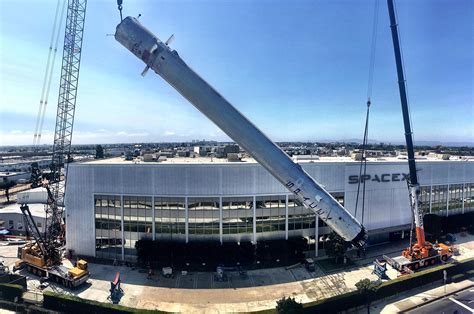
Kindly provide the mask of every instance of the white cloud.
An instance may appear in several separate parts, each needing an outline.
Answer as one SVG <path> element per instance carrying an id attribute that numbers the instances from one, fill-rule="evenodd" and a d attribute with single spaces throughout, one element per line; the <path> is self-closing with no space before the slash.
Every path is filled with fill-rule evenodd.
<path id="1" fill-rule="evenodd" d="M 87 131 L 75 130 L 73 135 L 72 144 L 85 144 L 108 143 L 137 142 L 155 141 L 151 134 L 145 131 L 135 131 L 131 132 L 123 131 L 113 131 L 107 130 Z M 10 131 L 0 131 L 0 146 L 21 145 L 32 145 L 33 141 L 33 132 L 29 131 L 15 130 Z M 52 144 L 54 133 L 50 131 L 44 131 L 41 136 L 40 145 L 47 144 Z"/>
<path id="2" fill-rule="evenodd" d="M 145 132 L 139 132 L 135 133 L 131 133 L 126 136 L 133 137 L 146 137 L 150 135 L 149 133 Z"/>

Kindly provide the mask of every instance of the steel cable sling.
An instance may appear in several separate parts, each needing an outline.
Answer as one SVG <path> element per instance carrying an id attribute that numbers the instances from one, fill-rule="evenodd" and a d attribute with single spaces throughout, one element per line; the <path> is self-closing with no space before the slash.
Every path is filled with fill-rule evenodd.
<path id="1" fill-rule="evenodd" d="M 375 0 L 373 19 L 372 37 L 371 46 L 371 50 L 369 66 L 368 84 L 367 91 L 367 99 L 366 106 L 367 104 L 365 126 L 363 139 L 360 165 L 359 170 L 359 176 L 356 199 L 355 209 L 354 216 L 357 217 L 357 213 L 358 209 L 360 192 L 361 187 L 361 183 L 363 180 L 362 193 L 361 218 L 361 223 L 364 224 L 365 206 L 365 197 L 366 187 L 365 182 L 367 166 L 367 158 L 366 153 L 368 142 L 368 133 L 370 110 L 373 84 L 375 61 L 375 56 L 377 40 L 378 13 L 379 9 L 379 1 Z"/>

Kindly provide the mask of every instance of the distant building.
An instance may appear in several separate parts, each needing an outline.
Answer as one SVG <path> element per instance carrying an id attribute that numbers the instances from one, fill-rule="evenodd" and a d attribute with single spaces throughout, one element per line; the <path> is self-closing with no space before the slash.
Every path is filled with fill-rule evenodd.
<path id="1" fill-rule="evenodd" d="M 13 172 L 0 172 L 0 182 L 6 182 L 8 181 L 13 182 L 20 183 L 28 181 L 31 177 L 31 172 L 26 173 L 24 172 L 19 173 Z"/>
<path id="2" fill-rule="evenodd" d="M 172 158 L 175 157 L 176 153 L 177 152 L 169 150 L 167 151 L 162 151 L 164 150 L 160 151 L 157 155 L 160 157 Z"/>
<path id="3" fill-rule="evenodd" d="M 182 158 L 176 157 L 161 162 L 139 163 L 127 162 L 120 158 L 70 164 L 67 184 L 66 209 L 67 246 L 78 254 L 108 258 L 131 260 L 135 258 L 135 242 L 142 238 L 186 243 L 199 241 L 220 242 L 257 242 L 267 239 L 288 239 L 294 237 L 317 238 L 318 249 L 324 248 L 324 241 L 319 241 L 332 231 L 315 214 L 307 209 L 262 167 L 252 159 L 245 159 L 241 162 L 229 162 L 225 159 L 209 158 Z M 319 160 L 299 161 L 300 165 L 342 204 L 361 221 L 368 230 L 370 244 L 408 236 L 412 217 L 409 202 L 406 179 L 408 168 L 406 160 L 387 157 L 383 160 L 369 159 L 367 163 L 367 173 L 365 177 L 359 177 L 359 163 L 348 157 L 319 157 Z M 427 159 L 418 162 L 422 207 L 424 212 L 442 215 L 460 214 L 474 210 L 474 161 Z M 358 181 L 366 182 L 365 210 L 363 218 L 361 208 L 355 213 Z M 110 238 L 122 240 L 110 242 Z"/>
<path id="4" fill-rule="evenodd" d="M 209 146 L 195 146 L 193 152 L 194 150 L 195 155 L 202 157 L 206 157 L 211 151 L 211 147 Z"/>
<path id="5" fill-rule="evenodd" d="M 240 154 L 238 153 L 228 153 L 227 156 L 227 160 L 233 162 L 241 161 L 242 158 Z"/>
<path id="6" fill-rule="evenodd" d="M 16 204 L 12 204 L 0 209 L 0 228 L 9 230 L 12 234 L 19 235 L 26 235 L 26 230 L 25 221 L 22 213 L 20 209 L 20 205 Z M 30 204 L 29 207 L 34 221 L 40 232 L 44 232 L 45 222 L 46 213 L 45 212 L 44 205 L 40 204 Z"/>
<path id="7" fill-rule="evenodd" d="M 156 161 L 156 156 L 155 154 L 147 153 L 145 154 L 143 154 L 142 157 L 143 161 L 146 162 Z"/>
<path id="8" fill-rule="evenodd" d="M 51 158 L 45 158 L 41 159 L 16 159 L 0 160 L 0 172 L 31 172 L 31 165 L 33 162 L 37 162 L 40 169 L 49 169 L 52 161 Z"/>
<path id="9" fill-rule="evenodd" d="M 180 150 L 178 151 L 177 152 L 177 156 L 180 157 L 190 157 L 190 152 L 186 150 Z"/>
<path id="10" fill-rule="evenodd" d="M 238 145 L 226 145 L 224 148 L 224 155 L 227 156 L 229 155 L 227 154 L 233 153 L 238 154 L 240 151 L 240 149 Z"/>

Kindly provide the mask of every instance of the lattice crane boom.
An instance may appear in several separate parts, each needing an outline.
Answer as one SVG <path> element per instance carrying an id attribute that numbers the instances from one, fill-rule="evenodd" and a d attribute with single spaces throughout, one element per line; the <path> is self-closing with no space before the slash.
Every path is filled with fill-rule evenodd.
<path id="1" fill-rule="evenodd" d="M 68 4 L 65 31 L 61 72 L 57 111 L 54 139 L 51 170 L 50 201 L 48 207 L 48 212 L 51 216 L 51 224 L 49 230 L 49 238 L 54 239 L 58 237 L 62 234 L 63 230 L 61 226 L 63 218 L 65 190 L 66 187 L 68 158 L 70 154 L 77 94 L 83 38 L 87 0 L 69 0 Z M 61 178 L 65 179 L 61 183 Z"/>
<path id="2" fill-rule="evenodd" d="M 30 243 L 20 249 L 22 263 L 28 263 L 30 269 L 37 269 L 41 274 L 46 272 L 44 266 L 48 267 L 61 262 L 61 254 L 64 243 L 64 228 L 63 221 L 65 189 L 66 185 L 68 160 L 70 155 L 77 93 L 78 85 L 87 0 L 67 0 L 67 11 L 62 60 L 57 111 L 50 178 L 44 185 L 48 196 L 33 197 L 31 201 L 28 195 L 19 195 L 17 202 L 21 204 L 21 209 L 27 223 L 28 231 L 31 231 L 36 243 Z M 33 220 L 28 204 L 39 201 L 46 204 L 46 229 L 43 235 L 36 226 Z M 67 286 L 76 284 L 71 278 L 56 274 L 58 278 L 64 279 Z M 87 273 L 85 268 L 80 270 L 82 281 Z M 27 257 L 34 255 L 34 259 Z"/>

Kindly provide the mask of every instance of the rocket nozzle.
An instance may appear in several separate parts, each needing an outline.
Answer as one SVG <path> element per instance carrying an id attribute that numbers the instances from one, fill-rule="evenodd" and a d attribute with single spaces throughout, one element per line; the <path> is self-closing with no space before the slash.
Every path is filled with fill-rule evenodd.
<path id="1" fill-rule="evenodd" d="M 359 248 L 363 248 L 368 237 L 367 233 L 364 227 L 363 226 L 361 230 L 359 233 L 355 238 L 350 241 L 355 247 Z"/>

